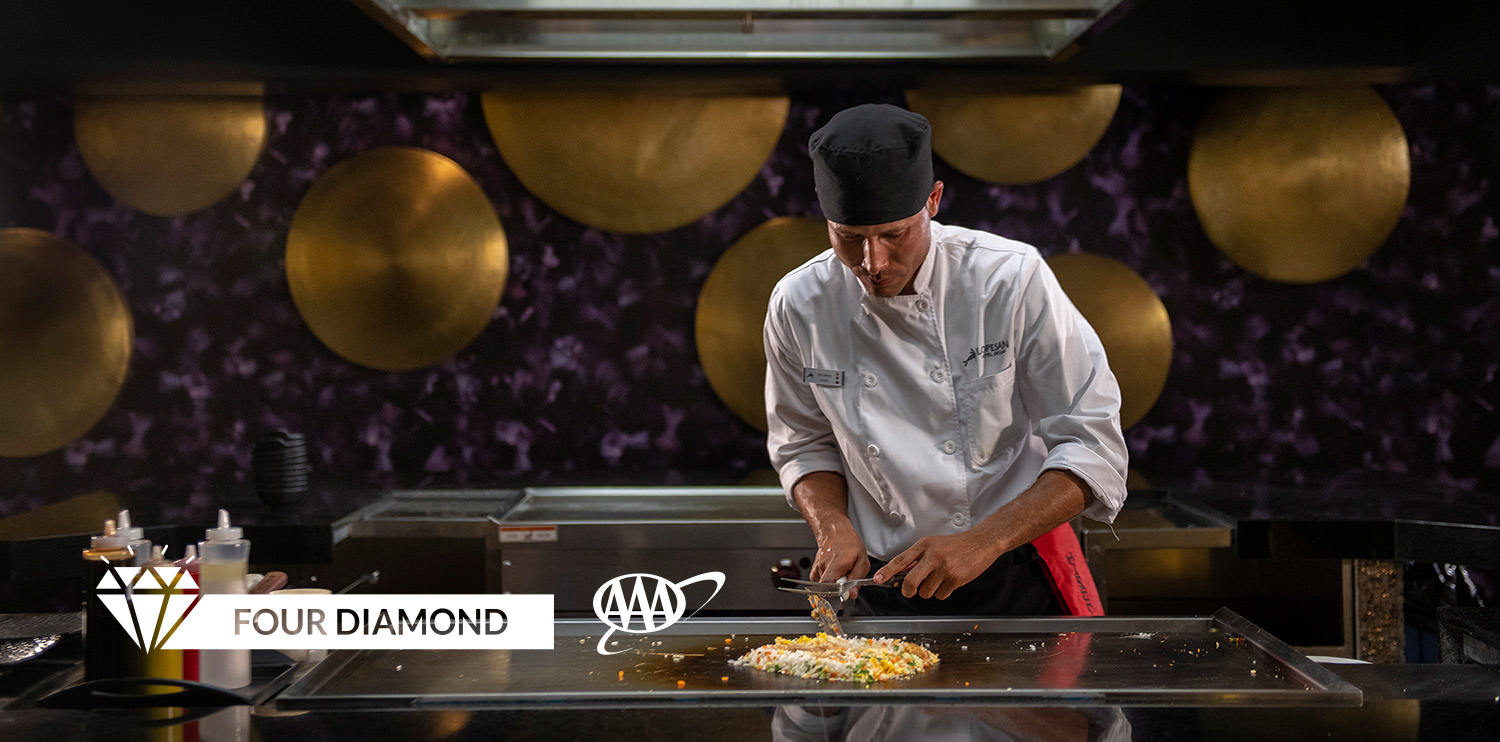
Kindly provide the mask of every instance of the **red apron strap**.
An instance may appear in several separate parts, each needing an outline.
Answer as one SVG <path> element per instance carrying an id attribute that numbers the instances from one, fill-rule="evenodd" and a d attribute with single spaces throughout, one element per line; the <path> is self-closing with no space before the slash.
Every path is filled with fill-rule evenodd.
<path id="1" fill-rule="evenodd" d="M 1077 689 L 1079 678 L 1088 665 L 1088 649 L 1091 642 L 1092 634 L 1085 632 L 1069 632 L 1060 635 L 1048 648 L 1040 670 L 1039 680 L 1041 687 L 1053 689 Z"/>
<path id="2" fill-rule="evenodd" d="M 1054 591 L 1059 601 L 1066 611 L 1075 616 L 1100 616 L 1104 615 L 1091 572 L 1085 559 L 1081 545 L 1070 524 L 1064 524 L 1031 542 L 1043 560 Z"/>

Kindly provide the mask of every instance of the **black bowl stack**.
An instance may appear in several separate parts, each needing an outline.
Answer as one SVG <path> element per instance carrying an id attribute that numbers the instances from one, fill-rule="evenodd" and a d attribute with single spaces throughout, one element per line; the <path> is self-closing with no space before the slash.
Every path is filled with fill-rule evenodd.
<path id="1" fill-rule="evenodd" d="M 254 486 L 261 499 L 268 505 L 288 505 L 297 502 L 306 493 L 308 482 L 308 465 L 304 435 L 278 430 L 263 435 L 255 442 L 252 453 L 252 462 Z"/>

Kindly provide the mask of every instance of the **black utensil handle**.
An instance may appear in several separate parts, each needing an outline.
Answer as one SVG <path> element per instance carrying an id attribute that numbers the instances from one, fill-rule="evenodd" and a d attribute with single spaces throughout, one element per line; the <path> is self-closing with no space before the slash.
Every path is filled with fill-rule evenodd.
<path id="1" fill-rule="evenodd" d="M 67 709 L 191 707 L 215 707 L 250 704 L 250 700 L 238 694 L 212 685 L 179 679 L 155 678 L 105 678 L 72 685 L 47 695 L 37 701 L 37 706 L 44 708 Z M 144 686 L 167 686 L 181 689 L 170 693 L 142 693 Z"/>

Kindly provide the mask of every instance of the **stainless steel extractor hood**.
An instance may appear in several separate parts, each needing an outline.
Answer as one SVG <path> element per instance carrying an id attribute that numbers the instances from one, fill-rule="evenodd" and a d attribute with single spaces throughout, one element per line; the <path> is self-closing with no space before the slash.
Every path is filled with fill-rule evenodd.
<path id="1" fill-rule="evenodd" d="M 1123 0 L 353 0 L 422 54 L 441 61 L 516 60 L 598 61 L 609 60 L 665 61 L 1054 60 L 1120 4 Z"/>

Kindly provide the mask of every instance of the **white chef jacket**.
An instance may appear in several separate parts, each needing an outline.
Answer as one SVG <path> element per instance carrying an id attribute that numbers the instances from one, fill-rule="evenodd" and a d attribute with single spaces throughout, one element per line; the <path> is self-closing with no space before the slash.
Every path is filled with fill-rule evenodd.
<path id="1" fill-rule="evenodd" d="M 773 290 L 764 327 L 769 454 L 792 505 L 791 486 L 810 473 L 827 470 L 845 476 L 849 516 L 871 556 L 888 561 L 924 536 L 961 533 L 1022 493 L 1045 468 L 1066 469 L 1084 479 L 1095 497 L 1084 515 L 1110 523 L 1124 502 L 1127 453 L 1119 421 L 1120 392 L 1097 335 L 1072 304 L 1037 251 L 1029 245 L 987 233 L 932 223 L 932 245 L 914 280 L 915 294 L 874 298 L 830 249 L 785 276 Z"/>

